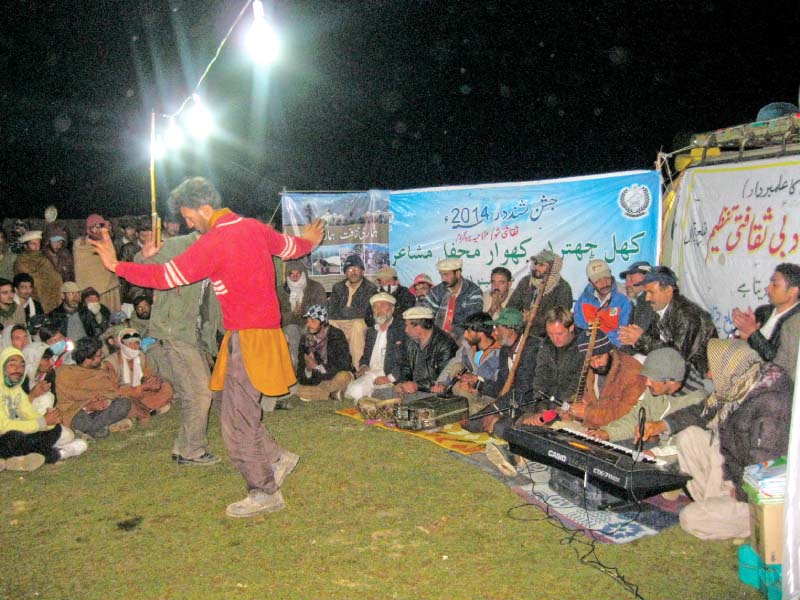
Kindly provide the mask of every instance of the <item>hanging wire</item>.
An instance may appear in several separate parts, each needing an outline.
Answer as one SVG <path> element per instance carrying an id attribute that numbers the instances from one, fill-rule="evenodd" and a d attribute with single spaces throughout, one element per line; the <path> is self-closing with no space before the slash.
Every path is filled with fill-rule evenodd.
<path id="1" fill-rule="evenodd" d="M 181 104 L 177 110 L 171 114 L 159 114 L 164 118 L 175 118 L 182 112 L 188 103 L 197 93 L 200 87 L 214 64 L 217 60 L 224 46 L 234 30 L 249 8 L 253 4 L 253 0 L 248 0 L 240 11 L 217 48 L 215 53 L 211 60 L 208 64 L 191 93 Z"/>

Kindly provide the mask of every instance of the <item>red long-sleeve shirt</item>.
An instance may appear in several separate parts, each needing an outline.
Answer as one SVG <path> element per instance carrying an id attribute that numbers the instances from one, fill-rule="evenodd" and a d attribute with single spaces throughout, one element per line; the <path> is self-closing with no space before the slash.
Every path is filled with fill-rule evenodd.
<path id="1" fill-rule="evenodd" d="M 184 252 L 164 265 L 119 262 L 115 273 L 135 285 L 157 289 L 169 289 L 209 278 L 220 303 L 226 330 L 261 329 L 275 329 L 280 327 L 281 317 L 276 292 L 272 256 L 278 256 L 285 260 L 303 256 L 312 250 L 314 244 L 303 238 L 282 234 L 254 219 L 242 217 L 224 208 L 212 217 L 210 229 Z"/>

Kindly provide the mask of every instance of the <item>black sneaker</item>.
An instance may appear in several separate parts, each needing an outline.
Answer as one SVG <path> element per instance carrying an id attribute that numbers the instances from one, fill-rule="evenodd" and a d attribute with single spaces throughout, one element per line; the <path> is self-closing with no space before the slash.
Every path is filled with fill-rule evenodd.
<path id="1" fill-rule="evenodd" d="M 195 458 L 186 458 L 179 455 L 173 454 L 173 460 L 179 465 L 209 466 L 220 462 L 221 458 L 209 452 L 206 452 L 202 455 Z"/>

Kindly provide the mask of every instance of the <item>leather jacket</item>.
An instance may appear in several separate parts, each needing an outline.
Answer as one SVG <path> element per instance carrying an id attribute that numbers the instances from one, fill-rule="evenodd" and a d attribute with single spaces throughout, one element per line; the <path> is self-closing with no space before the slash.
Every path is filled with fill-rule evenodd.
<path id="1" fill-rule="evenodd" d="M 423 349 L 418 342 L 410 338 L 406 339 L 405 352 L 405 358 L 401 372 L 403 381 L 412 381 L 416 382 L 420 391 L 430 391 L 431 386 L 435 384 L 439 375 L 456 353 L 458 348 L 455 342 L 449 335 L 439 328 L 434 326 L 432 335 L 428 343 Z M 417 364 L 418 358 L 422 360 Z"/>

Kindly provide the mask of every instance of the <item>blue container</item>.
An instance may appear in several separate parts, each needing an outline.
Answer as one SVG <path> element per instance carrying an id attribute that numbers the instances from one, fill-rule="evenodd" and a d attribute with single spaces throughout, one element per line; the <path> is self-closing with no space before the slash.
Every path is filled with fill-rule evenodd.
<path id="1" fill-rule="evenodd" d="M 739 564 L 738 569 L 738 573 L 740 581 L 756 589 L 761 589 L 759 573 L 766 566 L 760 557 L 749 544 L 739 545 L 738 554 Z"/>

